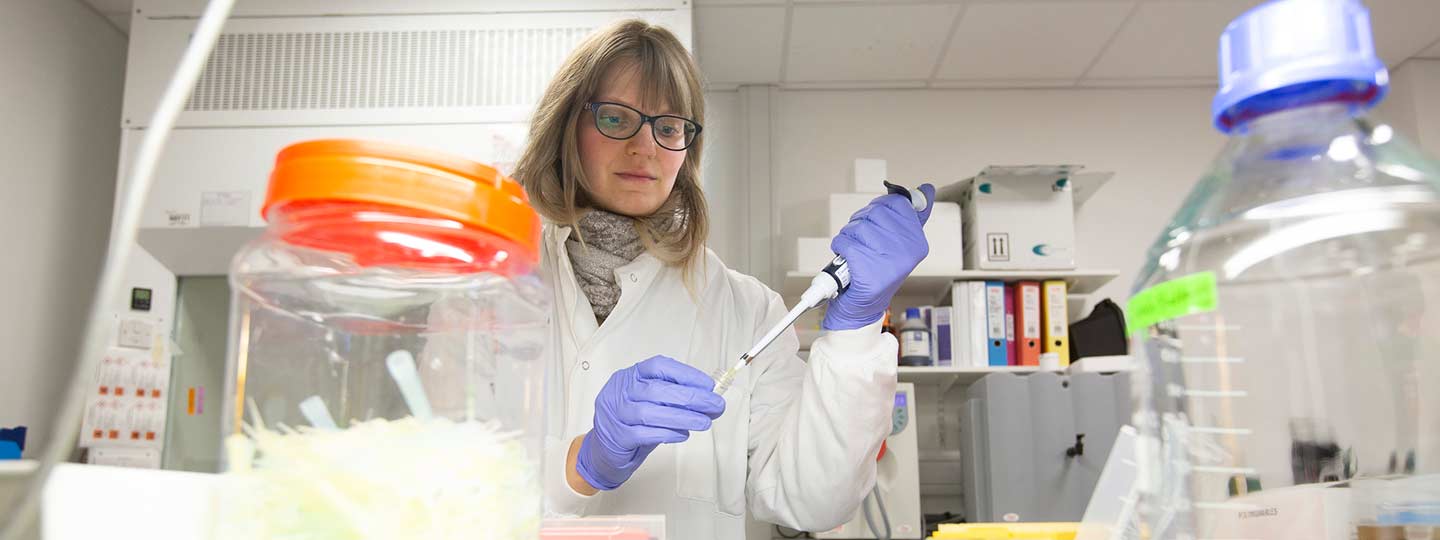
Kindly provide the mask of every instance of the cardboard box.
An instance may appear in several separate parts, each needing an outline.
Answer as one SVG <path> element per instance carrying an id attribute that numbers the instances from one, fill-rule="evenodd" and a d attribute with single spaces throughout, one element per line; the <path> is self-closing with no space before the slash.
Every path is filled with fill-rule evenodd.
<path id="1" fill-rule="evenodd" d="M 851 190 L 856 193 L 862 193 L 874 195 L 882 194 L 886 192 L 883 182 L 887 177 L 887 160 L 879 159 L 857 158 L 854 162 L 851 177 Z"/>
<path id="2" fill-rule="evenodd" d="M 829 264 L 835 255 L 830 248 L 831 238 L 797 237 L 796 261 L 793 269 L 799 271 L 817 272 Z"/>
<path id="3" fill-rule="evenodd" d="M 938 200 L 960 203 L 963 218 L 965 268 L 975 270 L 1059 270 L 1075 268 L 1074 202 L 1072 177 L 1081 166 L 1061 165 L 1057 166 L 988 167 L 977 176 L 942 188 Z"/>
<path id="4" fill-rule="evenodd" d="M 874 193 L 835 193 L 828 196 L 828 226 L 827 234 L 833 238 L 850 219 L 853 214 L 882 194 Z"/>

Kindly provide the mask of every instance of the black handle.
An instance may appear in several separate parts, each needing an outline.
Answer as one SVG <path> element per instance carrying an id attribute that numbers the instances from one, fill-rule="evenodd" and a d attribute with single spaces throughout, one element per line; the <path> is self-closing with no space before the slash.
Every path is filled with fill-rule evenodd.
<path id="1" fill-rule="evenodd" d="M 1067 457 L 1071 458 L 1083 455 L 1084 451 L 1084 444 L 1083 442 L 1084 434 L 1076 434 L 1076 441 L 1075 445 L 1067 449 L 1066 452 Z"/>

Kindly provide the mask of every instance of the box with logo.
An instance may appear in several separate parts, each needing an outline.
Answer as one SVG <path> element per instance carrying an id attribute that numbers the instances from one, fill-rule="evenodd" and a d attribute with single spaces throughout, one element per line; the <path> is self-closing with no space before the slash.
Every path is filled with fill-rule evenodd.
<path id="1" fill-rule="evenodd" d="M 964 267 L 971 270 L 1062 270 L 1075 268 L 1074 185 L 1082 167 L 1077 165 L 1036 165 L 1032 166 L 989 166 L 975 177 L 941 188 L 937 200 L 960 203 L 962 216 Z"/>

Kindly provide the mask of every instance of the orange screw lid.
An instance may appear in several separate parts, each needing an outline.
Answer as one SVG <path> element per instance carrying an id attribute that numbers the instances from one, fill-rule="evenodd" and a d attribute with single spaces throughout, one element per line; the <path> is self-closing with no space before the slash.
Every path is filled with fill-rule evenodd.
<path id="1" fill-rule="evenodd" d="M 442 152 L 389 143 L 358 140 L 333 139 L 302 142 L 286 147 L 277 156 L 262 214 L 268 220 L 272 211 L 293 203 L 323 201 L 374 203 L 411 209 L 453 220 L 487 231 L 516 244 L 532 264 L 538 263 L 541 228 L 540 218 L 530 205 L 522 186 L 493 168 L 471 160 Z"/>

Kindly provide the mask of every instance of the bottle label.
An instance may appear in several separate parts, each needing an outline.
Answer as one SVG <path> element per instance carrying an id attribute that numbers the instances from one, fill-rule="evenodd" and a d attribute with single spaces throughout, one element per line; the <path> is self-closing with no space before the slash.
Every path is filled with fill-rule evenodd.
<path id="1" fill-rule="evenodd" d="M 927 332 L 916 330 L 902 332 L 901 351 L 901 357 L 907 357 L 918 356 L 929 357 L 931 352 L 930 343 L 930 337 Z"/>

